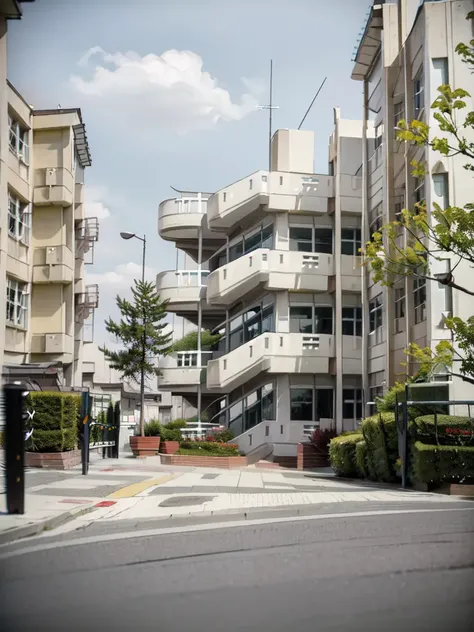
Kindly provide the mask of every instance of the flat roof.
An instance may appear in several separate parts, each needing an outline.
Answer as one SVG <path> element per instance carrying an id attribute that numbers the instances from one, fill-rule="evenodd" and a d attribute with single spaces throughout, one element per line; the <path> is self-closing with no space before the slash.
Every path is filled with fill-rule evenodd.
<path id="1" fill-rule="evenodd" d="M 73 129 L 78 158 L 82 167 L 87 167 L 92 165 L 91 155 L 84 123 L 83 124 L 81 109 L 79 108 L 58 108 L 54 109 L 33 110 L 33 116 L 52 116 L 66 114 L 75 114 L 79 117 L 80 124 L 73 125 Z"/>

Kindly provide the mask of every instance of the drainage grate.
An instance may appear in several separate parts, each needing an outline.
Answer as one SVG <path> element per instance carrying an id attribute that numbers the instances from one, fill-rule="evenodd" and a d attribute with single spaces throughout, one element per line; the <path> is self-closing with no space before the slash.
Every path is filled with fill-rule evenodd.
<path id="1" fill-rule="evenodd" d="M 161 502 L 158 506 L 161 507 L 181 507 L 186 506 L 201 505 L 205 502 L 213 500 L 214 496 L 176 496 L 178 497 L 169 498 Z"/>

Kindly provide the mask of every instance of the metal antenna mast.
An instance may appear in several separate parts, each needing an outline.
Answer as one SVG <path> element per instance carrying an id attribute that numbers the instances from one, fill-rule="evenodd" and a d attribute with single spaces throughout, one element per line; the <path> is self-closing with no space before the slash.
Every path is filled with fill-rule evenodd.
<path id="1" fill-rule="evenodd" d="M 279 106 L 273 106 L 273 62 L 274 61 L 270 60 L 270 71 L 269 94 L 269 105 L 260 105 L 256 106 L 257 109 L 262 110 L 269 110 L 269 165 L 269 170 L 271 170 L 271 151 L 272 129 L 272 113 L 274 109 L 279 109 Z"/>
<path id="2" fill-rule="evenodd" d="M 298 131 L 301 128 L 314 103 L 322 89 L 327 79 L 327 77 L 325 77 L 322 83 L 314 97 L 303 118 L 298 127 Z"/>

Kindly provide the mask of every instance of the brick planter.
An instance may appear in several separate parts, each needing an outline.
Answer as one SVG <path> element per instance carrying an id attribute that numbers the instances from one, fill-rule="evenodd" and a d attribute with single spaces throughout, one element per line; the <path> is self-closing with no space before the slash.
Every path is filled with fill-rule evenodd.
<path id="1" fill-rule="evenodd" d="M 297 470 L 311 469 L 321 467 L 329 467 L 330 464 L 328 456 L 323 455 L 315 449 L 311 443 L 299 443 L 297 451 Z"/>
<path id="2" fill-rule="evenodd" d="M 47 469 L 64 470 L 75 467 L 81 463 L 81 450 L 70 450 L 72 451 L 50 453 L 34 452 L 25 452 L 25 467 L 33 467 Z"/>
<path id="3" fill-rule="evenodd" d="M 231 456 L 227 457 L 207 456 L 187 455 L 169 454 L 161 454 L 161 461 L 162 465 L 174 465 L 198 467 L 212 467 L 228 469 L 244 467 L 248 464 L 246 456 Z"/>
<path id="4" fill-rule="evenodd" d="M 171 455 L 176 453 L 179 449 L 179 441 L 161 441 L 160 444 L 160 454 L 169 454 Z"/>
<path id="5" fill-rule="evenodd" d="M 145 437 L 135 436 L 130 436 L 130 446 L 135 457 L 140 457 L 153 456 L 157 454 L 160 446 L 160 436 Z"/>

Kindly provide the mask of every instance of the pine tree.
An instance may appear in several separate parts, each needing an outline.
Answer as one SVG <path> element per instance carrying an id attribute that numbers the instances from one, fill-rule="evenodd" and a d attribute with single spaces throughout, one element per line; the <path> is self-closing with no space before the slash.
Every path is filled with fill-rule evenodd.
<path id="1" fill-rule="evenodd" d="M 116 351 L 109 350 L 105 346 L 100 348 L 113 369 L 118 370 L 123 378 L 132 380 L 140 385 L 141 402 L 140 417 L 140 435 L 144 437 L 144 392 L 145 382 L 148 377 L 160 375 L 156 360 L 160 355 L 164 355 L 168 352 L 172 337 L 172 333 L 165 333 L 166 323 L 166 301 L 161 301 L 153 283 L 135 280 L 132 289 L 132 302 L 117 296 L 116 303 L 122 318 L 117 322 L 109 318 L 105 323 L 106 331 L 116 337 L 122 343 L 123 349 Z"/>

